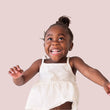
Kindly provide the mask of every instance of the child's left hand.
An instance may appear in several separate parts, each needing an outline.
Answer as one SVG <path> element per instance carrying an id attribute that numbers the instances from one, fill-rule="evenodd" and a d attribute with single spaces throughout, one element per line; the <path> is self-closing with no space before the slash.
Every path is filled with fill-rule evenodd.
<path id="1" fill-rule="evenodd" d="M 105 84 L 104 87 L 105 90 L 108 95 L 110 95 L 110 82 L 109 82 Z"/>

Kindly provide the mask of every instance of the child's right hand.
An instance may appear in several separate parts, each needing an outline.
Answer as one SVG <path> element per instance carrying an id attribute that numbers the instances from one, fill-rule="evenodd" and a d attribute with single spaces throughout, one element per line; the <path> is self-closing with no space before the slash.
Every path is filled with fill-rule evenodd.
<path id="1" fill-rule="evenodd" d="M 8 73 L 14 78 L 12 79 L 16 79 L 22 76 L 23 75 L 23 71 L 19 66 L 18 64 L 17 66 L 16 66 L 12 68 L 11 67 Z"/>

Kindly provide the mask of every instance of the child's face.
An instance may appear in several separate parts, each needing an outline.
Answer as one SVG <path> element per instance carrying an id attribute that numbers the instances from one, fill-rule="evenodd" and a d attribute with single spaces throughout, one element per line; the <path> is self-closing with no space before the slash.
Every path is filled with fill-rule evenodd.
<path id="1" fill-rule="evenodd" d="M 46 32 L 44 46 L 46 54 L 48 55 L 53 62 L 61 62 L 59 61 L 65 59 L 66 56 L 69 50 L 71 50 L 73 45 L 72 41 L 70 41 L 70 36 L 67 31 L 66 29 L 61 26 L 57 25 L 53 26 Z"/>

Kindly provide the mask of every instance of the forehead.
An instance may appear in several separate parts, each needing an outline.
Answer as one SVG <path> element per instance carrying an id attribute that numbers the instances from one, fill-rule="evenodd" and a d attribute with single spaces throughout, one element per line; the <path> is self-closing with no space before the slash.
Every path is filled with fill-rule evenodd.
<path id="1" fill-rule="evenodd" d="M 56 25 L 51 27 L 47 30 L 46 34 L 51 33 L 57 33 L 55 34 L 59 33 L 68 34 L 67 29 L 62 26 L 58 25 Z"/>

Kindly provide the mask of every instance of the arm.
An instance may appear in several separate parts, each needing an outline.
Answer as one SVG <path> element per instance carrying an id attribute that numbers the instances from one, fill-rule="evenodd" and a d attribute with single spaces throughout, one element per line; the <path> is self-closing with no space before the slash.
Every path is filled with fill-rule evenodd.
<path id="1" fill-rule="evenodd" d="M 9 74 L 12 76 L 13 80 L 13 81 L 16 85 L 20 86 L 24 84 L 28 81 L 38 72 L 39 72 L 39 69 L 41 64 L 41 60 L 38 60 L 36 61 L 25 71 L 22 70 L 18 65 L 12 68 L 10 68 Z"/>
<path id="2" fill-rule="evenodd" d="M 78 57 L 74 57 L 73 59 L 74 67 L 81 73 L 86 77 L 97 84 L 98 84 L 103 87 L 104 87 L 105 91 L 109 94 L 110 94 L 110 83 L 101 73 L 101 72 L 96 69 L 93 68 L 86 64 L 82 59 Z"/>

